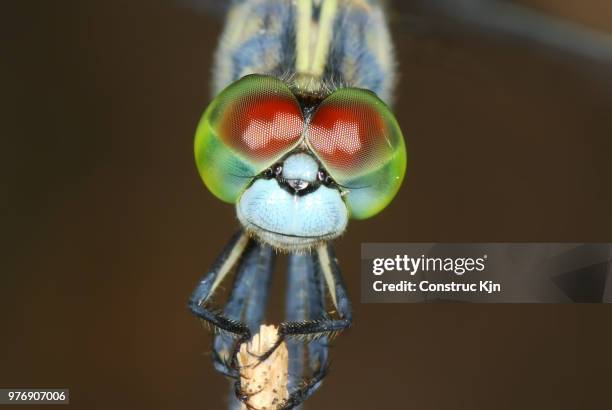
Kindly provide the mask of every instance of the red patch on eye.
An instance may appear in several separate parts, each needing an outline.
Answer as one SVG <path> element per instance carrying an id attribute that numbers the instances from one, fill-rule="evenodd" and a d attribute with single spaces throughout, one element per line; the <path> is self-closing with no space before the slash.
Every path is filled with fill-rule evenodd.
<path id="1" fill-rule="evenodd" d="M 250 158 L 260 160 L 266 160 L 277 156 L 295 144 L 301 137 L 304 126 L 303 118 L 299 107 L 296 101 L 278 96 L 253 96 L 234 104 L 226 113 L 220 125 L 221 136 L 225 142 Z"/>
<path id="2" fill-rule="evenodd" d="M 372 108 L 362 105 L 338 105 L 334 103 L 323 104 L 315 115 L 309 127 L 308 136 L 308 141 L 319 157 L 329 166 L 343 170 L 348 170 L 364 166 L 376 159 L 387 144 L 385 136 L 386 129 L 385 124 L 379 113 Z"/>

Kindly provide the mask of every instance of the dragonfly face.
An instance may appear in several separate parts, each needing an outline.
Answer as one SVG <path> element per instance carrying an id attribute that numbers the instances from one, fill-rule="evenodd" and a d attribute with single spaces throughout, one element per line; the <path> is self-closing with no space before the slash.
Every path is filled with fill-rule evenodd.
<path id="1" fill-rule="evenodd" d="M 333 184 L 322 167 L 308 151 L 298 151 L 290 154 L 283 161 L 268 169 L 249 186 L 241 196 L 237 204 L 237 215 L 243 226 L 262 240 L 277 248 L 288 250 L 311 247 L 322 241 L 334 238 L 343 232 L 349 219 L 348 210 L 342 199 L 339 187 Z"/>
<path id="2" fill-rule="evenodd" d="M 260 75 L 249 75 L 235 82 L 218 95 L 206 110 L 197 130 L 195 145 L 196 163 L 206 185 L 219 199 L 236 204 L 238 218 L 246 230 L 277 249 L 292 251 L 310 248 L 321 242 L 335 238 L 345 230 L 349 217 L 361 219 L 370 217 L 382 210 L 394 197 L 403 179 L 406 163 L 406 153 L 400 128 L 388 107 L 370 91 L 352 88 L 340 88 L 325 95 L 313 97 L 275 77 Z"/>

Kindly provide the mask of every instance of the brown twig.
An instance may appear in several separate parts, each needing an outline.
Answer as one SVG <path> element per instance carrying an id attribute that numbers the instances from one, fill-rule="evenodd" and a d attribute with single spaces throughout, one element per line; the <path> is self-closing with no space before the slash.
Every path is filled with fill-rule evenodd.
<path id="1" fill-rule="evenodd" d="M 240 366 L 241 388 L 242 392 L 247 398 L 246 402 L 242 405 L 242 409 L 274 410 L 288 398 L 288 350 L 285 342 L 281 343 L 267 359 L 262 362 L 257 358 L 274 346 L 278 336 L 277 328 L 272 325 L 261 325 L 259 333 L 254 336 L 250 342 L 242 344 L 236 358 Z"/>

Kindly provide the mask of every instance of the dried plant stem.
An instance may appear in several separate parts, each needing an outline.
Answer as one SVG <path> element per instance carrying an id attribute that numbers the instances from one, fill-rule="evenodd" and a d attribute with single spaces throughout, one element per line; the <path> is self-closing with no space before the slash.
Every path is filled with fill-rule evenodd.
<path id="1" fill-rule="evenodd" d="M 288 350 L 285 342 L 281 343 L 275 351 L 264 361 L 260 362 L 258 357 L 273 347 L 278 337 L 277 326 L 269 325 L 261 325 L 259 333 L 254 336 L 250 342 L 242 344 L 237 355 L 240 372 L 242 392 L 248 397 L 246 403 L 242 404 L 242 409 L 275 410 L 277 406 L 288 398 Z"/>

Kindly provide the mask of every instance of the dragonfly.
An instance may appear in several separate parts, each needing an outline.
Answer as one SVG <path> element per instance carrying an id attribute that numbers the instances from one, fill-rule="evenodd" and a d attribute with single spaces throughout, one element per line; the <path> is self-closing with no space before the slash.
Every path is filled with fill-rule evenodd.
<path id="1" fill-rule="evenodd" d="M 213 80 L 214 99 L 205 111 L 197 130 L 195 144 L 196 164 L 206 186 L 217 198 L 235 205 L 241 227 L 209 271 L 199 283 L 190 300 L 191 311 L 218 330 L 213 341 L 213 359 L 216 370 L 237 380 L 232 395 L 244 400 L 236 356 L 239 346 L 252 338 L 263 321 L 274 264 L 278 252 L 288 253 L 288 284 L 286 294 L 286 322 L 279 325 L 277 347 L 284 340 L 290 340 L 289 397 L 279 408 L 294 408 L 318 389 L 328 367 L 328 343 L 333 335 L 352 325 L 351 305 L 330 242 L 344 233 L 349 219 L 372 218 L 390 203 L 402 183 L 406 166 L 406 149 L 401 131 L 390 109 L 396 78 L 396 63 L 387 21 L 391 19 L 396 34 L 470 32 L 504 41 L 510 40 L 562 53 L 571 58 L 609 64 L 612 60 L 609 36 L 511 2 L 491 0 L 390 1 L 386 10 L 380 2 L 368 0 L 247 0 L 228 2 L 185 0 L 228 16 L 217 51 Z M 235 277 L 227 303 L 220 309 L 213 304 L 213 297 L 234 269 Z M 240 400 L 234 398 L 229 408 L 239 408 Z M 332 300 L 328 311 L 326 296 Z"/>
<path id="2" fill-rule="evenodd" d="M 199 282 L 189 301 L 191 311 L 216 330 L 213 346 L 213 363 L 218 371 L 236 380 L 231 408 L 236 408 L 248 398 L 241 383 L 236 357 L 241 345 L 249 341 L 263 322 L 273 267 L 278 251 L 288 255 L 286 321 L 278 325 L 278 340 L 258 359 L 264 361 L 285 340 L 290 339 L 289 394 L 277 407 L 290 408 L 296 407 L 319 387 L 328 367 L 328 344 L 333 337 L 352 324 L 351 304 L 330 242 L 345 232 L 349 219 L 365 219 L 375 216 L 391 202 L 403 182 L 407 161 L 406 147 L 401 129 L 389 106 L 395 79 L 395 63 L 392 44 L 382 7 L 377 1 L 355 0 L 244 0 L 232 4 L 217 50 L 213 79 L 214 98 L 205 111 L 197 128 L 194 145 L 196 165 L 206 187 L 221 200 L 234 205 L 241 228 L 232 238 L 211 269 Z M 233 270 L 236 274 L 226 304 L 220 308 L 213 302 L 213 296 Z"/>

